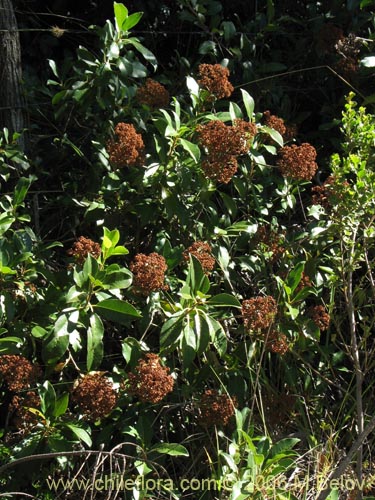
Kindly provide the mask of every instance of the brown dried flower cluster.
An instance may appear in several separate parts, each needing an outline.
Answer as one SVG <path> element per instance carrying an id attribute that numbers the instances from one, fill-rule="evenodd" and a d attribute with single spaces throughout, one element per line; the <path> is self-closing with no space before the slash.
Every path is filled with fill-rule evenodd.
<path id="1" fill-rule="evenodd" d="M 232 93 L 234 89 L 228 79 L 230 73 L 228 69 L 224 67 L 219 64 L 200 64 L 198 69 L 200 77 L 198 81 L 199 86 L 209 91 L 216 99 L 220 99 L 229 97 Z"/>
<path id="2" fill-rule="evenodd" d="M 287 341 L 287 337 L 280 332 L 276 330 L 271 330 L 267 335 L 265 343 L 265 349 L 271 352 L 280 354 L 282 357 L 289 349 L 289 345 Z"/>
<path id="3" fill-rule="evenodd" d="M 168 289 L 168 285 L 164 285 L 165 273 L 168 268 L 164 257 L 155 252 L 152 253 L 147 255 L 141 253 L 136 255 L 130 264 L 129 268 L 133 275 L 133 284 L 135 288 L 139 289 L 142 294 L 146 296 L 155 291 Z"/>
<path id="4" fill-rule="evenodd" d="M 304 272 L 302 272 L 301 279 L 295 291 L 298 293 L 301 289 L 312 287 L 313 285 L 309 276 Z"/>
<path id="5" fill-rule="evenodd" d="M 281 245 L 284 239 L 284 235 L 277 232 L 267 226 L 263 225 L 258 228 L 256 235 L 256 243 L 266 245 L 268 251 L 272 252 L 272 261 L 275 261 L 281 257 L 284 253 L 286 249 Z"/>
<path id="6" fill-rule="evenodd" d="M 145 359 L 140 360 L 133 373 L 128 373 L 129 387 L 129 393 L 136 396 L 141 402 L 157 403 L 161 401 L 167 394 L 173 390 L 174 383 L 173 378 L 169 373 L 169 368 L 161 365 L 159 356 L 152 353 L 147 353 Z"/>
<path id="7" fill-rule="evenodd" d="M 206 427 L 217 426 L 226 426 L 229 422 L 230 418 L 234 415 L 237 402 L 235 397 L 232 398 L 225 394 L 220 394 L 215 390 L 207 389 L 201 397 L 199 405 L 200 413 L 200 421 L 201 425 Z"/>
<path id="8" fill-rule="evenodd" d="M 338 41 L 344 38 L 344 34 L 342 29 L 338 27 L 331 23 L 326 23 L 328 24 L 323 25 L 319 32 L 318 37 L 318 41 L 317 46 L 319 51 L 324 54 L 334 53 L 336 50 L 336 45 Z"/>
<path id="9" fill-rule="evenodd" d="M 295 145 L 280 147 L 277 164 L 283 176 L 299 180 L 311 180 L 318 168 L 316 161 L 316 150 L 310 143 L 304 143 L 299 146 Z"/>
<path id="10" fill-rule="evenodd" d="M 270 111 L 266 110 L 263 114 L 264 124 L 280 133 L 283 137 L 286 132 L 286 126 L 283 119 L 278 117 L 275 115 L 271 115 Z"/>
<path id="11" fill-rule="evenodd" d="M 356 60 L 360 52 L 361 46 L 361 41 L 354 33 L 350 33 L 347 37 L 343 37 L 338 40 L 335 46 L 337 52 L 347 58 L 351 58 Z"/>
<path id="12" fill-rule="evenodd" d="M 277 304 L 275 300 L 272 296 L 267 296 L 263 297 L 258 297 L 242 300 L 242 314 L 245 328 L 251 330 L 263 330 L 269 328 L 272 324 L 277 313 Z"/>
<path id="13" fill-rule="evenodd" d="M 16 395 L 13 397 L 9 406 L 9 413 L 13 414 L 12 417 L 12 424 L 19 429 L 24 428 L 30 428 L 36 425 L 40 419 L 36 414 L 29 410 L 29 408 L 40 409 L 40 399 L 38 394 L 34 391 L 29 391 L 24 395 Z"/>
<path id="14" fill-rule="evenodd" d="M 197 258 L 201 265 L 203 270 L 206 274 L 210 272 L 214 267 L 215 263 L 215 259 L 211 253 L 211 249 L 210 245 L 206 242 L 200 241 L 196 241 L 188 248 L 183 252 L 183 258 L 187 263 L 189 260 L 189 256 L 190 254 Z"/>
<path id="15" fill-rule="evenodd" d="M 67 254 L 73 256 L 77 262 L 77 263 L 83 265 L 88 255 L 91 254 L 95 259 L 99 257 L 101 253 L 101 248 L 99 244 L 90 239 L 83 236 L 80 236 L 76 242 L 74 243 L 72 248 L 67 251 Z"/>
<path id="16" fill-rule="evenodd" d="M 31 364 L 26 358 L 20 355 L 2 355 L 0 358 L 0 376 L 7 384 L 10 391 L 18 392 L 28 388 L 34 383 L 40 374 L 40 370 L 39 366 Z"/>
<path id="17" fill-rule="evenodd" d="M 331 208 L 330 198 L 332 194 L 332 186 L 334 183 L 334 176 L 329 176 L 322 185 L 315 186 L 310 190 L 314 193 L 312 196 L 312 202 L 315 206 L 318 204 L 327 209 Z"/>
<path id="18" fill-rule="evenodd" d="M 170 98 L 169 92 L 167 90 L 163 85 L 156 81 L 150 78 L 148 78 L 143 86 L 138 88 L 135 96 L 137 100 L 140 104 L 144 104 L 152 108 L 164 108 L 168 106 Z"/>
<path id="19" fill-rule="evenodd" d="M 225 184 L 229 182 L 238 170 L 238 164 L 237 160 L 235 156 L 231 156 L 225 157 L 225 156 L 221 159 L 207 159 L 202 162 L 202 169 L 206 177 L 212 180 Z"/>
<path id="20" fill-rule="evenodd" d="M 351 57 L 344 57 L 339 60 L 335 65 L 335 70 L 345 78 L 349 80 L 353 78 L 355 76 L 359 69 L 359 63 L 355 58 Z"/>
<path id="21" fill-rule="evenodd" d="M 111 381 L 100 372 L 95 372 L 97 373 L 88 374 L 78 381 L 77 385 L 72 392 L 72 401 L 79 406 L 85 418 L 89 420 L 95 421 L 108 415 L 116 405 L 118 399 L 118 395 L 113 386 Z"/>
<path id="22" fill-rule="evenodd" d="M 322 332 L 328 329 L 330 322 L 330 316 L 322 305 L 318 305 L 318 306 L 311 307 L 308 312 L 309 316 Z"/>
<path id="23" fill-rule="evenodd" d="M 232 126 L 228 126 L 219 120 L 212 120 L 206 124 L 197 126 L 197 130 L 199 139 L 199 143 L 207 149 L 209 156 L 217 158 L 225 156 L 238 156 L 247 153 L 250 147 L 253 138 L 257 131 L 256 125 L 237 118 Z"/>
<path id="24" fill-rule="evenodd" d="M 106 148 L 111 162 L 117 167 L 133 166 L 142 164 L 144 160 L 144 143 L 141 134 L 138 134 L 132 124 L 131 124 L 121 122 L 116 125 L 115 130 L 116 139 L 112 139 L 107 142 Z"/>
<path id="25" fill-rule="evenodd" d="M 251 145 L 252 140 L 257 131 L 255 124 L 239 119 L 234 121 L 233 126 L 228 126 L 219 120 L 213 120 L 206 124 L 197 127 L 198 139 L 199 143 L 207 150 L 208 157 L 202 164 L 202 168 L 206 176 L 210 179 L 225 183 L 228 183 L 237 170 L 238 166 L 236 157 L 247 153 Z"/>

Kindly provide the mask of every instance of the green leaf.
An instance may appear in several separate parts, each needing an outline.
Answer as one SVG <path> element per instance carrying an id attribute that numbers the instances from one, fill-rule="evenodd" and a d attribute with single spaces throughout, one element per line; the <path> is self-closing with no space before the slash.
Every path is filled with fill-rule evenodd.
<path id="1" fill-rule="evenodd" d="M 69 423 L 65 423 L 64 426 L 71 430 L 75 436 L 79 438 L 82 441 L 88 446 L 91 447 L 92 445 L 92 441 L 90 436 L 87 431 L 76 425 Z"/>
<path id="2" fill-rule="evenodd" d="M 53 386 L 48 380 L 43 383 L 43 385 L 39 387 L 39 393 L 41 401 L 41 410 L 43 414 L 47 416 L 54 415 L 56 402 L 56 394 Z"/>
<path id="3" fill-rule="evenodd" d="M 120 3 L 114 2 L 114 11 L 117 31 L 121 30 L 123 25 L 128 17 L 128 10 L 123 3 Z"/>
<path id="4" fill-rule="evenodd" d="M 296 438 L 286 438 L 281 440 L 272 446 L 270 450 L 267 458 L 272 458 L 286 451 L 290 451 L 299 441 L 300 443 L 300 439 Z"/>
<path id="5" fill-rule="evenodd" d="M 237 298 L 232 295 L 225 293 L 215 295 L 206 301 L 207 304 L 219 307 L 234 307 L 241 308 L 241 304 Z"/>
<path id="6" fill-rule="evenodd" d="M 242 118 L 242 111 L 240 107 L 235 103 L 234 102 L 230 102 L 229 105 L 229 111 L 231 118 L 232 122 L 239 118 Z"/>
<path id="7" fill-rule="evenodd" d="M 104 327 L 102 322 L 100 318 L 97 314 L 93 314 L 90 318 L 90 325 L 87 331 L 87 371 L 98 369 L 102 361 L 103 357 L 103 343 Z"/>
<path id="8" fill-rule="evenodd" d="M 112 290 L 119 289 L 126 289 L 131 285 L 132 281 L 132 275 L 130 271 L 124 268 L 117 271 L 109 272 L 108 273 L 108 269 L 102 281 L 102 288 Z"/>
<path id="9" fill-rule="evenodd" d="M 126 42 L 132 45 L 139 51 L 146 61 L 150 63 L 155 71 L 157 68 L 157 61 L 155 55 L 149 50 L 140 43 L 137 39 L 133 38 L 129 38 Z"/>
<path id="10" fill-rule="evenodd" d="M 37 338 L 41 338 L 46 337 L 49 333 L 49 331 L 38 325 L 34 327 L 33 327 L 31 331 L 33 337 Z"/>
<path id="11" fill-rule="evenodd" d="M 172 456 L 189 456 L 189 452 L 188 451 L 183 445 L 176 443 L 160 443 L 156 445 L 154 445 L 151 449 L 151 451 L 154 451 L 162 454 L 166 454 Z"/>
<path id="12" fill-rule="evenodd" d="M 195 144 L 191 142 L 184 139 L 180 138 L 180 142 L 182 146 L 190 155 L 196 163 L 199 161 L 200 157 L 200 148 Z"/>
<path id="13" fill-rule="evenodd" d="M 174 347 L 180 338 L 183 332 L 183 322 L 185 314 L 184 311 L 176 314 L 170 317 L 163 325 L 161 329 L 160 340 L 160 344 L 161 348 L 165 349 L 169 348 Z"/>
<path id="14" fill-rule="evenodd" d="M 54 75 L 58 78 L 59 78 L 59 76 L 56 64 L 54 60 L 50 59 L 48 59 L 48 63 Z"/>
<path id="15" fill-rule="evenodd" d="M 143 12 L 136 12 L 127 17 L 127 18 L 123 23 L 121 26 L 121 28 L 123 31 L 127 31 L 131 29 L 133 27 L 138 24 L 143 15 Z"/>
<path id="16" fill-rule="evenodd" d="M 59 417 L 65 413 L 68 407 L 69 399 L 69 393 L 65 393 L 59 397 L 56 401 L 54 411 L 53 413 L 55 417 Z"/>
<path id="17" fill-rule="evenodd" d="M 134 306 L 122 300 L 118 299 L 105 299 L 98 303 L 93 306 L 100 314 L 102 316 L 112 321 L 122 324 L 127 324 L 130 318 L 137 318 L 141 317 L 141 315 Z"/>
<path id="18" fill-rule="evenodd" d="M 198 50 L 199 54 L 205 55 L 210 53 L 216 55 L 217 49 L 216 43 L 210 40 L 203 42 L 200 46 Z"/>
<path id="19" fill-rule="evenodd" d="M 112 42 L 108 52 L 108 57 L 113 58 L 111 59 L 116 59 L 118 58 L 120 54 L 120 50 L 119 46 L 116 42 Z"/>
<path id="20" fill-rule="evenodd" d="M 262 130 L 270 135 L 270 136 L 279 146 L 283 147 L 284 143 L 283 138 L 280 133 L 276 130 L 270 127 L 266 126 L 262 126 Z"/>
<path id="21" fill-rule="evenodd" d="M 249 119 L 251 121 L 253 116 L 254 110 L 255 105 L 254 100 L 246 90 L 242 89 L 241 90 L 243 102 Z"/>
<path id="22" fill-rule="evenodd" d="M 142 346 L 140 342 L 136 338 L 132 337 L 126 337 L 122 342 L 122 354 L 124 358 L 128 364 L 134 364 L 140 357 L 142 353 Z"/>
<path id="23" fill-rule="evenodd" d="M 69 344 L 69 334 L 72 329 L 72 325 L 70 325 L 67 314 L 62 314 L 57 320 L 54 327 L 51 338 L 43 345 L 42 352 L 42 356 L 45 362 L 49 364 L 52 364 L 63 356 L 68 348 Z"/>
<path id="24" fill-rule="evenodd" d="M 13 203 L 14 207 L 18 206 L 23 202 L 26 195 L 32 182 L 33 178 L 27 178 L 21 177 L 17 183 L 17 184 L 14 190 L 14 194 Z"/>
<path id="25" fill-rule="evenodd" d="M 300 283 L 303 271 L 304 271 L 305 263 L 306 262 L 302 261 L 298 263 L 297 263 L 294 268 L 290 271 L 287 277 L 286 283 L 289 288 L 290 288 L 292 294 L 298 285 Z"/>
<path id="26" fill-rule="evenodd" d="M 362 59 L 361 60 L 360 62 L 361 66 L 368 67 L 370 68 L 375 67 L 375 56 L 373 55 L 369 56 L 367 56 Z"/>
<path id="27" fill-rule="evenodd" d="M 116 229 L 112 230 L 112 231 L 105 227 L 103 227 L 103 244 L 105 248 L 108 248 L 115 247 L 119 241 L 120 237 L 120 233 L 118 229 Z M 105 246 L 104 242 L 106 242 Z"/>
<path id="28" fill-rule="evenodd" d="M 190 288 L 193 295 L 196 296 L 199 291 L 204 294 L 208 292 L 210 285 L 209 281 L 202 269 L 202 267 L 198 259 L 194 256 L 190 254 L 190 260 L 186 282 L 186 283 Z"/>

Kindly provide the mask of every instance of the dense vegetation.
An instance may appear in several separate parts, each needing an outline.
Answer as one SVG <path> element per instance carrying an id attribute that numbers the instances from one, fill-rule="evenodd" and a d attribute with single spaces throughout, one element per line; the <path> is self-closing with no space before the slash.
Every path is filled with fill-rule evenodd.
<path id="1" fill-rule="evenodd" d="M 374 410 L 375 216 L 375 126 L 373 78 L 374 1 L 291 2 L 258 2 L 247 8 L 244 1 L 166 0 L 161 4 L 144 0 L 141 13 L 134 4 L 113 3 L 113 19 L 80 31 L 80 46 L 74 44 L 74 16 L 31 42 L 32 34 L 25 32 L 24 75 L 31 123 L 27 131 L 3 131 L 0 141 L 0 404 L 0 484 L 7 500 L 21 493 L 43 500 L 59 498 L 132 499 L 336 499 L 375 498 L 373 447 Z M 28 150 L 20 150 L 19 134 L 27 136 Z M 44 45 L 45 59 L 36 65 L 38 47 Z"/>

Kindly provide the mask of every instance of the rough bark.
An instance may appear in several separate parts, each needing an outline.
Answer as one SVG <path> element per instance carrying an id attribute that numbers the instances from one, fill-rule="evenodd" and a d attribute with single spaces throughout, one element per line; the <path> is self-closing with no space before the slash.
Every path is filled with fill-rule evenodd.
<path id="1" fill-rule="evenodd" d="M 21 52 L 18 28 L 12 0 L 0 0 L 0 129 L 7 127 L 11 135 L 14 132 L 20 132 L 25 128 L 27 121 L 25 102 L 21 87 L 22 81 Z M 21 136 L 19 143 L 22 149 L 25 150 L 25 138 Z"/>

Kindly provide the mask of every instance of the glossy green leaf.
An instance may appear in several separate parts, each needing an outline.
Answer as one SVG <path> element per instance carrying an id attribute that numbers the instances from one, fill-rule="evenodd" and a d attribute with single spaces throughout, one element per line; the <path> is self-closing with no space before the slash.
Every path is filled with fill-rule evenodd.
<path id="1" fill-rule="evenodd" d="M 220 307 L 232 307 L 241 308 L 241 304 L 237 298 L 232 295 L 226 293 L 222 293 L 214 296 L 207 300 L 206 303 L 213 306 Z"/>
<path id="2" fill-rule="evenodd" d="M 56 402 L 56 394 L 53 386 L 47 379 L 39 388 L 39 392 L 41 403 L 41 410 L 43 414 L 47 416 L 54 415 Z"/>
<path id="3" fill-rule="evenodd" d="M 157 61 L 155 55 L 148 49 L 141 44 L 138 40 L 134 38 L 127 39 L 127 43 L 132 45 L 137 49 L 147 62 L 149 62 L 152 66 L 155 72 L 158 66 Z"/>
<path id="4" fill-rule="evenodd" d="M 18 181 L 14 190 L 14 194 L 13 203 L 14 207 L 18 206 L 23 202 L 31 184 L 33 178 L 29 177 L 30 178 L 21 177 Z"/>
<path id="5" fill-rule="evenodd" d="M 114 11 L 117 31 L 120 31 L 125 22 L 128 17 L 128 10 L 123 3 L 120 3 L 114 2 Z"/>
<path id="6" fill-rule="evenodd" d="M 243 101 L 246 111 L 249 121 L 251 121 L 252 120 L 255 106 L 254 100 L 246 90 L 242 89 L 241 88 L 241 92 Z"/>
<path id="7" fill-rule="evenodd" d="M 94 305 L 94 307 L 102 317 L 121 324 L 127 324 L 130 319 L 138 318 L 142 316 L 141 315 L 136 308 L 127 302 L 119 299 L 105 299 Z"/>
<path id="8" fill-rule="evenodd" d="M 287 285 L 290 289 L 292 294 L 294 291 L 298 285 L 300 283 L 303 271 L 304 271 L 305 263 L 306 262 L 302 261 L 297 263 L 294 267 L 289 273 L 287 277 L 286 282 Z"/>
<path id="9" fill-rule="evenodd" d="M 200 157 L 200 148 L 195 144 L 187 140 L 180 138 L 180 142 L 182 146 L 190 155 L 196 163 L 199 161 Z"/>
<path id="10" fill-rule="evenodd" d="M 71 430 L 76 437 L 80 439 L 79 440 L 84 442 L 87 446 L 91 447 L 92 445 L 92 441 L 90 436 L 87 431 L 80 427 L 76 425 L 69 423 L 65 423 L 64 426 Z"/>
<path id="11" fill-rule="evenodd" d="M 179 313 L 169 318 L 163 325 L 161 329 L 160 341 L 160 345 L 162 349 L 170 348 L 173 346 L 175 346 L 183 332 L 184 323 L 183 325 L 184 315 L 180 311 Z"/>
<path id="12" fill-rule="evenodd" d="M 65 413 L 68 407 L 69 399 L 69 392 L 68 394 L 67 392 L 63 394 L 58 398 L 56 400 L 54 411 L 53 413 L 55 417 L 59 417 Z"/>
<path id="13" fill-rule="evenodd" d="M 121 28 L 123 31 L 127 31 L 131 29 L 133 27 L 138 24 L 143 15 L 143 12 L 135 12 L 128 16 L 123 23 L 122 22 Z"/>
<path id="14" fill-rule="evenodd" d="M 103 357 L 103 345 L 104 327 L 102 322 L 100 318 L 97 314 L 93 314 L 90 318 L 90 323 L 89 327 L 87 331 L 87 361 L 86 363 L 88 371 L 98 369 L 102 361 Z"/>
<path id="15" fill-rule="evenodd" d="M 189 452 L 188 451 L 183 445 L 176 443 L 161 443 L 154 445 L 151 449 L 151 451 L 154 451 L 162 454 L 166 454 L 172 456 L 189 456 Z"/>

